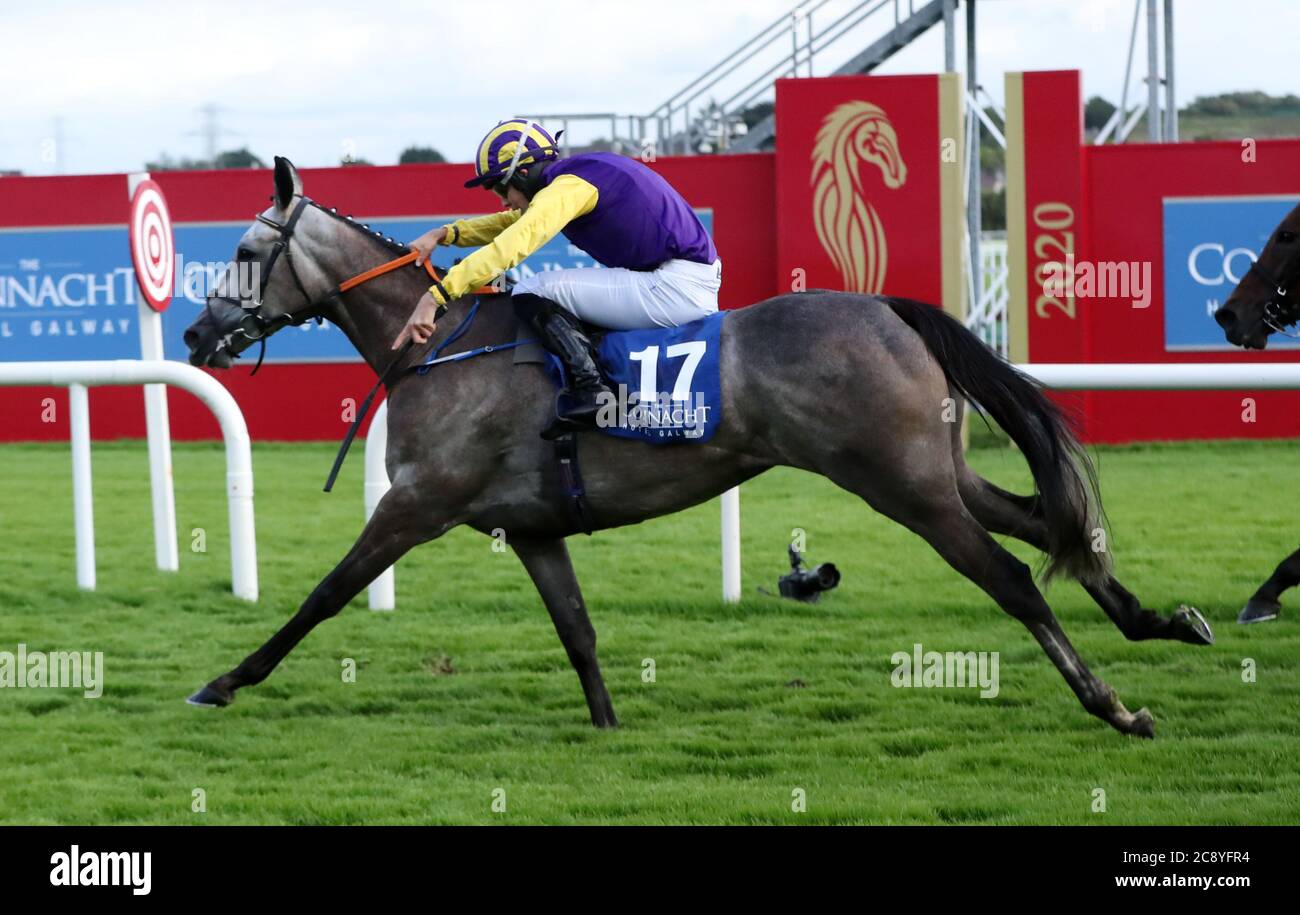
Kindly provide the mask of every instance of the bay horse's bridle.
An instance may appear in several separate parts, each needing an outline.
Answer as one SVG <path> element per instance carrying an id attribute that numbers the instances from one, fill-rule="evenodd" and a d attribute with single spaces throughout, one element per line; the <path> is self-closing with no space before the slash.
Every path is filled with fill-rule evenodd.
<path id="1" fill-rule="evenodd" d="M 1300 331 L 1285 329 L 1294 326 L 1300 321 L 1300 303 L 1288 300 L 1288 285 L 1283 278 L 1275 275 L 1256 259 L 1247 272 L 1257 275 L 1274 292 L 1264 304 L 1262 321 L 1272 330 L 1289 337 L 1300 338 Z"/>

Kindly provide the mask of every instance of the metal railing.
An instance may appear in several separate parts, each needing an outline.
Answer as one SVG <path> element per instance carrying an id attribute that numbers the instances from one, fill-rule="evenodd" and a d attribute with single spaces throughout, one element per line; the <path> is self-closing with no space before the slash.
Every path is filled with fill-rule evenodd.
<path id="1" fill-rule="evenodd" d="M 1008 328 L 1008 303 L 1009 299 L 1007 249 L 1007 242 L 1003 233 L 986 233 L 981 239 L 980 249 L 980 288 L 978 296 L 974 297 L 965 323 L 982 341 L 1005 357 L 1009 355 Z"/>
<path id="2" fill-rule="evenodd" d="M 864 46 L 869 39 L 901 35 L 900 26 L 930 4 L 928 0 L 801 0 L 791 11 L 780 16 L 645 115 L 615 113 L 532 115 L 545 126 L 568 130 L 570 124 L 583 123 L 609 127 L 610 137 L 600 137 L 618 151 L 646 154 L 683 154 L 724 151 L 748 130 L 743 114 L 771 93 L 778 78 L 814 75 L 814 63 L 821 64 L 828 50 L 853 36 Z M 574 139 L 560 141 L 566 152 Z M 891 45 L 895 50 L 907 42 L 905 38 Z M 865 23 L 877 27 L 873 32 L 862 27 Z M 831 73 L 833 67 L 817 67 Z"/>

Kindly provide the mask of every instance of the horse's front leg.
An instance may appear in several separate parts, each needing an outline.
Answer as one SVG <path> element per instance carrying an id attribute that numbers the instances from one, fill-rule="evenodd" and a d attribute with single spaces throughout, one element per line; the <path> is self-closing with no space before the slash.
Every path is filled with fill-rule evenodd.
<path id="1" fill-rule="evenodd" d="M 616 727 L 618 722 L 595 655 L 596 635 L 590 620 L 564 539 L 511 539 L 512 546 L 522 561 L 546 606 L 563 645 L 579 677 L 589 708 L 593 724 L 597 727 Z"/>
<path id="2" fill-rule="evenodd" d="M 265 679 L 285 656 L 319 623 L 335 615 L 358 593 L 414 546 L 446 533 L 455 523 L 430 518 L 435 512 L 432 507 L 421 502 L 410 489 L 394 487 L 386 493 L 350 551 L 311 593 L 294 616 L 261 647 L 232 670 L 207 684 L 187 700 L 190 704 L 204 706 L 223 706 L 232 702 L 236 689 L 258 683 Z"/>
<path id="3" fill-rule="evenodd" d="M 1244 624 L 1262 622 L 1277 618 L 1280 614 L 1280 597 L 1283 592 L 1300 583 L 1300 550 L 1297 550 L 1281 562 L 1270 577 L 1255 593 L 1248 601 L 1238 617 L 1238 622 Z"/>

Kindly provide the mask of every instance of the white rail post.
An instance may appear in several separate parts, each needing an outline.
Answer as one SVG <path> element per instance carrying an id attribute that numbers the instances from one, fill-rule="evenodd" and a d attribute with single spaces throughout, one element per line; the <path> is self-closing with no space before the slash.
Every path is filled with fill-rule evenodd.
<path id="1" fill-rule="evenodd" d="M 365 448 L 365 468 L 364 501 L 365 517 L 368 522 L 382 497 L 391 487 L 385 464 L 387 433 L 387 404 L 385 399 L 376 411 L 368 431 Z M 374 611 L 392 611 L 395 607 L 395 575 L 393 567 L 388 567 L 369 586 L 369 608 Z"/>
<path id="2" fill-rule="evenodd" d="M 87 590 L 95 590 L 96 577 L 88 393 L 86 386 L 72 383 L 69 387 L 69 410 L 72 463 L 77 586 Z"/>
<path id="3" fill-rule="evenodd" d="M 158 570 L 177 571 L 179 566 L 172 460 L 166 385 L 162 384 L 145 384 L 144 391 L 156 562 Z M 162 315 L 151 308 L 137 288 L 137 308 L 142 360 L 161 360 L 165 359 L 162 329 Z M 149 172 L 128 175 L 128 200 L 133 195 L 139 183 L 149 178 Z"/>
<path id="4" fill-rule="evenodd" d="M 251 461 L 251 442 L 245 430 L 241 438 L 227 435 L 227 487 L 232 573 L 232 591 L 236 596 L 251 602 L 257 601 L 259 592 L 257 568 L 254 511 L 254 485 Z"/>
<path id="5" fill-rule="evenodd" d="M 722 576 L 722 594 L 724 602 L 733 603 L 739 602 L 741 597 L 740 532 L 740 487 L 734 487 L 722 493 L 721 502 Z"/>

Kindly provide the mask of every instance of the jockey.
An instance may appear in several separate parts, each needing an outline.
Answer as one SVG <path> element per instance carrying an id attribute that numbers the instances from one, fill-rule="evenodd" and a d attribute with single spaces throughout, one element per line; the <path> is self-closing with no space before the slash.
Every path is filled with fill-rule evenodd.
<path id="1" fill-rule="evenodd" d="M 454 267 L 420 299 L 393 348 L 410 338 L 421 345 L 430 339 L 438 306 L 485 283 L 519 263 L 560 233 L 601 266 L 538 272 L 519 281 L 512 289 L 512 303 L 521 320 L 535 330 L 544 346 L 562 360 L 571 380 L 569 406 L 546 436 L 561 433 L 565 425 L 594 423 L 600 393 L 608 393 L 597 366 L 594 347 L 579 322 L 616 330 L 678 326 L 717 312 L 722 265 L 711 238 L 689 205 L 663 178 L 636 159 L 601 151 L 560 158 L 553 137 L 530 120 L 517 118 L 501 122 L 481 141 L 475 161 L 476 176 L 465 187 L 483 186 L 495 192 L 510 209 L 436 228 L 410 243 L 422 261 L 436 245 L 483 246 Z"/>

